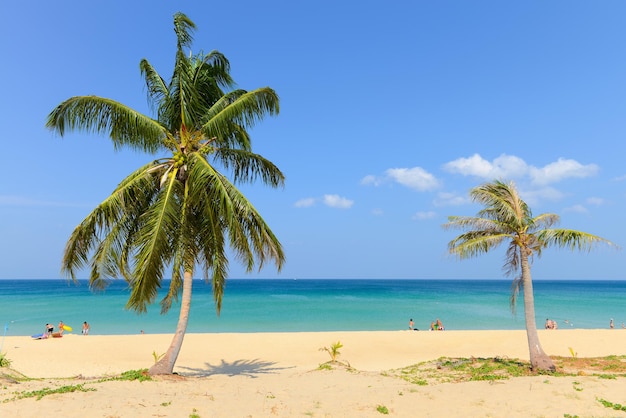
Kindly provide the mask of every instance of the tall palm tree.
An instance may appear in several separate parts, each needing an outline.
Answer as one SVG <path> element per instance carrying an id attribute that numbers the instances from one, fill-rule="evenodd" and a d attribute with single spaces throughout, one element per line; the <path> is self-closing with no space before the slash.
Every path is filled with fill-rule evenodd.
<path id="1" fill-rule="evenodd" d="M 449 252 L 464 260 L 487 252 L 503 243 L 508 243 L 504 268 L 506 275 L 521 275 L 514 279 L 511 303 L 514 308 L 517 294 L 520 286 L 523 290 L 525 321 L 532 370 L 555 370 L 555 365 L 540 345 L 535 318 L 533 287 L 530 268 L 532 256 L 540 257 L 543 248 L 551 246 L 589 251 L 594 244 L 601 242 L 613 245 L 611 242 L 600 237 L 579 231 L 551 227 L 559 222 L 559 216 L 555 214 L 542 214 L 533 218 L 530 207 L 520 198 L 513 182 L 506 184 L 500 180 L 478 186 L 470 191 L 471 199 L 485 207 L 474 217 L 466 217 L 450 216 L 444 228 L 454 228 L 467 231 L 448 243 Z"/>
<path id="2" fill-rule="evenodd" d="M 90 288 L 104 288 L 110 279 L 124 277 L 131 290 L 127 308 L 143 313 L 156 298 L 166 272 L 171 268 L 171 280 L 168 292 L 161 301 L 161 312 L 166 313 L 182 291 L 179 321 L 171 344 L 164 357 L 149 370 L 151 374 L 172 374 L 186 330 L 191 301 L 193 275 L 197 266 L 203 273 L 204 279 L 211 282 L 218 315 L 220 311 L 228 269 L 227 248 L 250 271 L 257 267 L 261 269 L 266 261 L 273 260 L 279 271 L 284 261 L 283 247 L 258 212 L 234 184 L 260 179 L 274 188 L 284 184 L 284 176 L 274 164 L 252 151 L 250 138 L 246 130 L 267 115 L 278 115 L 279 105 L 277 94 L 267 87 L 252 91 L 233 89 L 228 60 L 219 52 L 191 55 L 184 51 L 191 45 L 194 23 L 181 12 L 173 16 L 177 45 L 174 69 L 169 82 L 165 81 L 144 58 L 139 64 L 147 86 L 148 96 L 156 111 L 156 120 L 110 99 L 93 96 L 71 97 L 53 110 L 48 117 L 47 126 L 62 136 L 66 130 L 81 130 L 108 134 L 116 148 L 129 147 L 153 154 L 161 152 L 170 155 L 147 163 L 132 173 L 75 228 L 66 246 L 61 269 L 75 282 L 77 269 L 90 265 Z M 226 170 L 232 174 L 232 181 L 224 174 Z"/>

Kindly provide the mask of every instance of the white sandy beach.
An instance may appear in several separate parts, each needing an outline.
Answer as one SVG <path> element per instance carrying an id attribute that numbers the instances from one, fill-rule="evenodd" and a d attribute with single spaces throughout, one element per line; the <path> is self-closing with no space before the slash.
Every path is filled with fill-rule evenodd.
<path id="1" fill-rule="evenodd" d="M 596 417 L 624 414 L 604 407 L 596 399 L 601 398 L 626 405 L 626 378 L 602 379 L 596 376 L 557 377 L 553 376 L 523 377 L 494 382 L 443 383 L 420 386 L 388 375 L 387 371 L 442 357 L 501 357 L 529 359 L 525 331 L 454 331 L 434 332 L 409 330 L 386 332 L 339 332 L 192 334 L 187 335 L 175 369 L 178 375 L 146 382 L 130 381 L 93 382 L 96 378 L 149 367 L 154 361 L 153 353 L 162 354 L 169 345 L 171 335 L 100 336 L 68 334 L 61 338 L 35 341 L 29 337 L 6 337 L 3 349 L 13 368 L 36 381 L 0 383 L 0 417 L 39 417 L 44 410 L 46 415 L 69 417 L 188 417 L 193 414 L 200 417 L 381 417 L 378 406 L 385 406 L 390 416 L 405 417 L 561 417 L 565 416 Z M 570 346 L 580 358 L 626 354 L 626 329 L 539 331 L 544 351 L 553 356 L 570 356 Z M 90 391 L 47 395 L 40 400 L 29 398 L 13 400 L 20 392 L 84 383 Z M 318 350 L 337 341 L 344 345 L 339 359 L 349 363 L 354 369 L 319 370 L 319 365 L 329 360 L 328 353 Z"/>

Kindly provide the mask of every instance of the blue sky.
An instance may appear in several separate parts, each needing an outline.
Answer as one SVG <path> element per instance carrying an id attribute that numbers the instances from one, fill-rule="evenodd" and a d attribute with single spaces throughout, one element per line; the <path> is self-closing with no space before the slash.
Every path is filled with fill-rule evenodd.
<path id="1" fill-rule="evenodd" d="M 58 103 L 72 96 L 92 94 L 111 98 L 151 115 L 138 65 L 146 57 L 164 76 L 171 74 L 175 45 L 171 16 L 181 10 L 197 24 L 193 52 L 219 50 L 230 59 L 233 77 L 242 89 L 271 86 L 281 97 L 281 114 L 251 129 L 254 149 L 278 165 L 287 177 L 284 189 L 272 189 L 259 184 L 241 187 L 283 243 L 288 261 L 279 275 L 271 265 L 250 276 L 232 259 L 230 277 L 501 279 L 504 249 L 473 260 L 459 261 L 447 255 L 447 243 L 458 233 L 440 228 L 449 215 L 474 215 L 480 208 L 467 200 L 469 189 L 495 178 L 513 179 L 536 215 L 547 211 L 561 216 L 561 226 L 597 234 L 624 246 L 626 185 L 623 142 L 626 135 L 626 60 L 624 56 L 626 3 L 619 1 L 416 1 L 378 2 L 288 1 L 175 2 L 143 1 L 2 3 L 0 34 L 2 94 L 0 117 L 4 153 L 0 195 L 0 279 L 58 278 L 64 245 L 74 227 L 133 169 L 156 157 L 125 150 L 115 152 L 107 137 L 79 132 L 60 138 L 44 128 L 46 116 Z M 533 266 L 533 279 L 623 279 L 623 252 L 601 247 L 588 254 L 549 249 Z"/>

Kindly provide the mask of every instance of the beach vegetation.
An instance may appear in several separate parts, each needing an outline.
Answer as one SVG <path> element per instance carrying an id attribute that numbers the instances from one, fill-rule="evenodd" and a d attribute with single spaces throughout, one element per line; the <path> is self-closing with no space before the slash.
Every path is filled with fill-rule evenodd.
<path id="1" fill-rule="evenodd" d="M 387 407 L 383 405 L 378 405 L 376 409 L 379 413 L 387 415 L 388 413 L 389 415 L 389 411 Z"/>
<path id="2" fill-rule="evenodd" d="M 192 412 L 189 416 L 189 418 L 200 418 L 200 416 L 197 412 L 197 409 L 195 408 L 193 408 Z"/>
<path id="3" fill-rule="evenodd" d="M 442 383 L 453 383 L 469 381 L 489 381 L 504 380 L 517 377 L 542 375 L 547 374 L 552 377 L 578 376 L 582 375 L 601 376 L 609 376 L 604 371 L 607 366 L 615 367 L 613 375 L 615 378 L 626 377 L 626 361 L 621 361 L 625 356 L 615 356 L 591 358 L 576 358 L 555 356 L 553 359 L 557 369 L 556 373 L 532 369 L 529 362 L 518 359 L 512 359 L 499 357 L 491 358 L 451 358 L 445 357 L 430 361 L 423 362 L 382 373 L 382 376 L 397 377 L 415 385 L 428 385 Z M 546 379 L 542 383 L 551 384 L 550 380 Z"/>
<path id="4" fill-rule="evenodd" d="M 115 380 L 123 380 L 132 381 L 137 380 L 141 382 L 146 381 L 150 381 L 152 379 L 147 369 L 139 369 L 135 370 L 131 370 L 123 372 L 119 377 L 115 378 Z"/>
<path id="5" fill-rule="evenodd" d="M 152 352 L 152 354 L 154 361 L 155 365 L 165 354 L 166 353 L 158 354 L 155 349 L 155 351 Z"/>
<path id="6" fill-rule="evenodd" d="M 330 356 L 331 360 L 332 363 L 336 363 L 338 358 L 341 353 L 340 353 L 339 349 L 343 347 L 343 346 L 340 341 L 338 341 L 328 346 L 330 347 L 323 347 L 318 350 L 322 351 L 326 351 Z"/>
<path id="7" fill-rule="evenodd" d="M 5 368 L 6 368 L 10 367 L 11 363 L 11 360 L 7 358 L 5 353 L 1 353 L 0 351 L 0 367 Z"/>
<path id="8" fill-rule="evenodd" d="M 531 368 L 535 370 L 555 371 L 555 364 L 544 351 L 539 340 L 535 315 L 533 287 L 531 272 L 531 264 L 534 257 L 539 258 L 545 248 L 553 246 L 566 249 L 588 251 L 598 243 L 614 244 L 606 239 L 584 232 L 569 229 L 553 228 L 561 220 L 558 215 L 549 213 L 533 216 L 531 209 L 521 198 L 514 183 L 496 180 L 471 189 L 470 196 L 472 201 L 485 207 L 475 216 L 450 216 L 447 223 L 442 226 L 447 229 L 459 229 L 465 231 L 448 243 L 448 251 L 461 259 L 472 258 L 486 253 L 502 244 L 507 245 L 504 267 L 505 274 L 514 277 L 510 302 L 514 314 L 518 294 L 521 288 L 523 292 L 525 323 Z"/>
<path id="9" fill-rule="evenodd" d="M 56 388 L 44 388 L 37 390 L 18 393 L 14 400 L 19 399 L 32 398 L 36 398 L 36 400 L 41 400 L 45 396 L 53 394 L 59 394 L 77 392 L 83 392 L 96 391 L 96 388 L 85 388 L 84 384 L 78 384 L 76 385 L 67 385 Z"/>
<path id="10" fill-rule="evenodd" d="M 279 111 L 279 98 L 269 86 L 250 91 L 237 88 L 230 74 L 230 63 L 220 51 L 192 54 L 190 50 L 196 25 L 183 13 L 175 13 L 174 24 L 177 44 L 172 75 L 169 81 L 158 73 L 148 60 L 141 59 L 139 66 L 155 116 L 150 117 L 111 99 L 95 96 L 76 96 L 63 101 L 48 116 L 46 126 L 61 136 L 70 130 L 109 135 L 115 149 L 127 148 L 156 156 L 120 182 L 111 195 L 96 207 L 73 231 L 66 245 L 62 261 L 62 272 L 76 283 L 76 272 L 89 267 L 89 285 L 92 290 L 104 289 L 112 279 L 126 279 L 130 292 L 127 308 L 143 314 L 155 300 L 169 270 L 170 277 L 169 287 L 161 301 L 161 312 L 165 314 L 180 297 L 179 319 L 171 343 L 164 356 L 149 369 L 150 374 L 172 374 L 186 332 L 191 303 L 193 275 L 199 273 L 212 287 L 216 311 L 219 316 L 231 256 L 242 263 L 248 273 L 272 261 L 280 271 L 285 258 L 282 246 L 260 214 L 237 186 L 258 180 L 274 188 L 284 186 L 284 175 L 273 163 L 253 151 L 249 129 L 265 117 L 277 115 Z"/>
<path id="11" fill-rule="evenodd" d="M 601 398 L 597 398 L 597 401 L 606 407 L 617 411 L 622 411 L 626 412 L 626 405 L 623 405 L 618 403 L 614 403 L 607 400 Z"/>
<path id="12" fill-rule="evenodd" d="M 319 351 L 325 351 L 330 355 L 331 360 L 325 363 L 320 364 L 319 367 L 320 370 L 332 370 L 334 366 L 341 366 L 345 367 L 349 371 L 354 371 L 354 369 L 350 366 L 349 362 L 339 361 L 338 359 L 341 353 L 340 353 L 339 349 L 343 347 L 343 345 L 339 340 L 329 346 L 320 348 Z"/>

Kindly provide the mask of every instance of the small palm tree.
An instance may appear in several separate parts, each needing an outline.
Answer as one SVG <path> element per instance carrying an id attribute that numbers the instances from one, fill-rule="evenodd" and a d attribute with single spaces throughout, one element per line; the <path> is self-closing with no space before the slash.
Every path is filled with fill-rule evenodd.
<path id="1" fill-rule="evenodd" d="M 321 351 L 325 351 L 330 355 L 331 359 L 331 363 L 337 363 L 337 360 L 340 354 L 340 353 L 339 349 L 343 347 L 343 343 L 342 345 L 339 340 L 337 342 L 330 345 L 330 347 L 323 347 L 319 349 Z"/>
<path id="2" fill-rule="evenodd" d="M 541 347 L 538 336 L 535 317 L 533 289 L 530 267 L 532 256 L 540 257 L 543 249 L 550 246 L 589 251 L 594 244 L 601 242 L 614 245 L 609 241 L 597 236 L 575 230 L 550 228 L 559 222 L 559 216 L 555 214 L 542 214 L 533 218 L 530 207 L 520 198 L 513 182 L 507 184 L 501 181 L 496 181 L 476 187 L 470 191 L 470 196 L 473 201 L 486 207 L 474 217 L 465 217 L 451 216 L 448 223 L 442 226 L 447 229 L 454 228 L 467 231 L 448 243 L 449 252 L 464 260 L 487 252 L 503 243 L 508 243 L 504 268 L 506 275 L 521 275 L 514 278 L 511 305 L 514 309 L 518 289 L 523 288 L 525 319 L 531 366 L 533 370 L 555 370 L 555 365 Z"/>
<path id="3" fill-rule="evenodd" d="M 151 374 L 171 374 L 186 332 L 191 300 L 193 272 L 200 266 L 205 280 L 211 281 L 218 315 L 220 311 L 228 269 L 227 246 L 249 271 L 258 265 L 259 269 L 269 260 L 273 260 L 279 271 L 284 261 L 282 246 L 261 216 L 234 184 L 259 180 L 275 188 L 284 184 L 284 176 L 274 164 L 252 151 L 250 137 L 245 129 L 268 115 L 276 115 L 280 109 L 276 92 L 267 87 L 251 91 L 233 89 L 228 60 L 220 52 L 192 55 L 185 52 L 191 43 L 194 23 L 182 13 L 174 15 L 174 28 L 178 40 L 173 73 L 168 83 L 144 58 L 140 63 L 140 71 L 145 78 L 149 99 L 156 110 L 156 118 L 152 118 L 110 99 L 93 96 L 72 97 L 55 108 L 48 117 L 47 126 L 62 136 L 68 129 L 108 134 L 116 148 L 128 147 L 150 153 L 165 153 L 165 157 L 147 163 L 131 174 L 75 228 L 65 248 L 62 270 L 75 280 L 76 271 L 89 264 L 91 288 L 103 288 L 110 278 L 125 277 L 132 291 L 126 307 L 143 313 L 155 300 L 167 269 L 172 269 L 169 290 L 160 303 L 164 314 L 182 291 L 179 320 L 171 345 L 165 354 L 150 370 Z M 225 169 L 232 173 L 232 181 L 222 173 Z"/>

